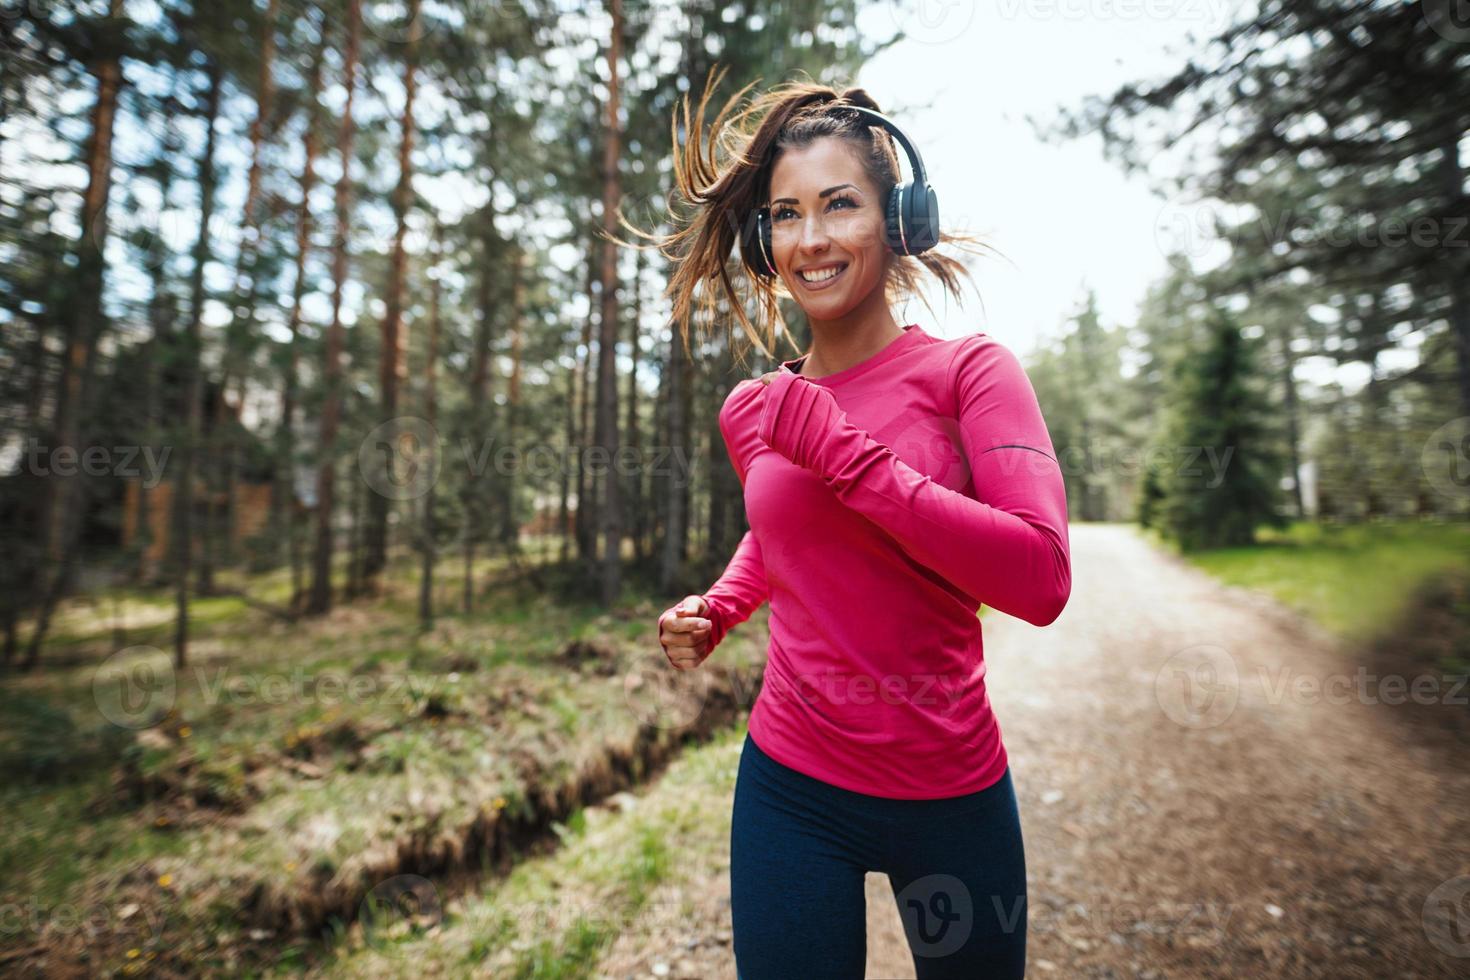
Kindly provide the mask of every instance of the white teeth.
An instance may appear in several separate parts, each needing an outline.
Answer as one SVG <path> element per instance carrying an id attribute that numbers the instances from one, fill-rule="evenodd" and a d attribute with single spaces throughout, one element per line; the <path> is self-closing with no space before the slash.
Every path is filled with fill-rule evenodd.
<path id="1" fill-rule="evenodd" d="M 824 281 L 833 277 L 839 273 L 846 266 L 832 266 L 817 270 L 802 270 L 801 275 L 804 280 L 810 282 L 817 282 Z"/>

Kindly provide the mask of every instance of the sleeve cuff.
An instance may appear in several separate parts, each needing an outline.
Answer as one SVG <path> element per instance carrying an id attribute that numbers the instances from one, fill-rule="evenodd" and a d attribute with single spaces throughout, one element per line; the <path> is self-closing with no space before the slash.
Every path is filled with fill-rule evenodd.
<path id="1" fill-rule="evenodd" d="M 787 370 L 783 370 L 770 382 L 765 393 L 758 429 L 758 437 L 765 443 L 796 464 L 820 473 L 820 450 L 827 436 L 844 415 L 829 390 Z"/>
<path id="2" fill-rule="evenodd" d="M 799 381 L 805 381 L 800 376 L 788 370 L 781 370 L 766 388 L 758 428 L 758 436 L 765 443 L 775 448 L 774 435 L 782 404 L 786 399 L 792 385 Z"/>
<path id="3" fill-rule="evenodd" d="M 707 608 L 706 618 L 710 619 L 711 626 L 709 642 L 709 653 L 713 652 L 723 639 L 727 631 L 725 625 L 726 619 L 725 612 L 717 600 L 707 595 L 703 595 Z"/>

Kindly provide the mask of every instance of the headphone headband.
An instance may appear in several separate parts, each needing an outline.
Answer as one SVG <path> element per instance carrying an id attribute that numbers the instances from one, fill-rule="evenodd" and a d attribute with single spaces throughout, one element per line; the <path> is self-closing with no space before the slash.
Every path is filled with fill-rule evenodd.
<path id="1" fill-rule="evenodd" d="M 864 107 L 852 105 L 841 105 L 841 109 L 858 113 L 871 118 L 874 125 L 878 125 L 890 132 L 903 149 L 909 161 L 914 184 L 927 184 L 925 167 L 915 145 L 896 123 L 877 111 Z"/>

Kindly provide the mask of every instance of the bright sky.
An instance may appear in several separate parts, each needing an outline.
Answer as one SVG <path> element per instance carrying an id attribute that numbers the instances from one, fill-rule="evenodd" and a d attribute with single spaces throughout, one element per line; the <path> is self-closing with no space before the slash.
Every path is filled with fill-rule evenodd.
<path id="1" fill-rule="evenodd" d="M 970 290 L 964 307 L 943 309 L 939 296 L 930 300 L 943 317 L 936 330 L 948 337 L 983 329 L 1024 356 L 1043 334 L 1053 333 L 1077 307 L 1084 285 L 1095 287 L 1105 324 L 1131 321 L 1148 285 L 1166 271 L 1161 244 L 1170 243 L 1171 203 L 1151 193 L 1142 178 L 1125 179 L 1119 166 L 1103 159 L 1100 139 L 1093 137 L 1053 146 L 1039 141 L 1025 117 L 1053 121 L 1058 106 L 1077 108 L 1087 94 L 1110 95 L 1120 83 L 1156 77 L 1183 64 L 1187 33 L 1208 38 L 1229 21 L 1230 5 L 1221 0 L 906 0 L 869 9 L 858 24 L 870 36 L 890 36 L 898 23 L 911 35 L 867 64 L 857 80 L 907 132 L 920 150 L 939 200 L 942 224 L 982 234 L 1007 258 L 980 259 L 973 267 L 985 309 Z M 907 318 L 929 324 L 927 311 L 916 301 L 905 311 Z"/>

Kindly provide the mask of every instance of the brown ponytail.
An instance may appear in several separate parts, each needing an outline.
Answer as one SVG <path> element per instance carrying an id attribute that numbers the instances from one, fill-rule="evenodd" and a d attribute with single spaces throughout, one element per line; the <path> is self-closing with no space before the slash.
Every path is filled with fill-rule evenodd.
<path id="1" fill-rule="evenodd" d="M 675 109 L 671 127 L 677 200 L 667 209 L 677 231 L 662 236 L 643 232 L 618 214 L 621 225 L 656 245 L 619 244 L 639 249 L 656 248 L 673 263 L 673 273 L 664 294 L 673 300 L 673 317 L 688 350 L 692 324 L 702 321 L 706 329 L 720 315 L 721 297 L 737 318 L 750 344 L 774 359 L 776 337 L 785 335 L 794 355 L 799 352 L 780 313 L 778 298 L 791 296 L 782 280 L 757 277 L 741 258 L 736 260 L 749 282 L 757 304 L 754 324 L 731 280 L 732 249 L 768 197 L 772 168 L 783 150 L 803 147 L 824 136 L 848 139 L 858 146 L 865 170 L 884 201 L 901 176 L 895 143 L 886 131 L 862 121 L 857 114 L 831 111 L 846 105 L 883 111 L 863 88 L 836 89 L 809 81 L 793 81 L 774 87 L 731 115 L 738 102 L 760 79 L 732 94 L 707 128 L 704 120 L 712 93 L 724 77 L 725 69 L 711 69 L 696 113 L 691 112 L 687 93 Z M 886 295 L 890 303 L 918 293 L 932 316 L 934 312 L 918 289 L 924 269 L 939 279 L 948 293 L 959 301 L 959 276 L 973 280 L 965 263 L 932 249 L 915 257 L 887 253 Z M 992 251 L 981 239 L 968 233 L 941 231 L 940 242 L 978 255 Z M 735 351 L 742 364 L 747 348 Z"/>

